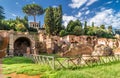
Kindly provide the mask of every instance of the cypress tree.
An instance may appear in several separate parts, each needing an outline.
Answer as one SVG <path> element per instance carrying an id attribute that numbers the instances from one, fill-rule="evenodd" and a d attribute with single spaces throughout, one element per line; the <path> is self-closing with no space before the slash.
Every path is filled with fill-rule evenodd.
<path id="1" fill-rule="evenodd" d="M 87 35 L 88 29 L 87 25 L 87 21 L 85 21 L 84 26 L 84 35 Z"/>
<path id="2" fill-rule="evenodd" d="M 45 29 L 48 35 L 53 35 L 54 33 L 54 18 L 53 13 L 54 15 L 53 10 L 53 8 L 51 7 L 49 7 L 46 9 L 44 22 L 45 24 Z"/>
<path id="3" fill-rule="evenodd" d="M 55 35 L 58 35 L 59 33 L 62 29 L 62 6 L 60 4 L 58 7 L 53 9 L 54 13 L 54 24 L 55 30 L 54 31 Z"/>

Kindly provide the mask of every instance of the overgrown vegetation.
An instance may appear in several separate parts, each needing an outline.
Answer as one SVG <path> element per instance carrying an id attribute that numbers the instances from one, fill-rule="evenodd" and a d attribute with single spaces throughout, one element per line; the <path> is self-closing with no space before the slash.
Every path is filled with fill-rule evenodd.
<path id="1" fill-rule="evenodd" d="M 35 75 L 40 75 L 41 77 L 42 78 L 119 78 L 120 76 L 119 71 L 120 73 L 120 67 L 119 69 L 120 63 L 119 61 L 118 63 L 118 61 L 102 65 L 95 66 L 91 67 L 86 67 L 71 69 L 67 69 L 55 70 L 51 70 L 48 66 L 44 65 L 34 64 L 31 59 L 31 62 L 30 59 L 22 57 L 13 57 L 11 58 L 5 58 L 3 61 L 3 73 L 5 74 L 14 73 L 14 72 L 18 74 L 22 74 Z"/>

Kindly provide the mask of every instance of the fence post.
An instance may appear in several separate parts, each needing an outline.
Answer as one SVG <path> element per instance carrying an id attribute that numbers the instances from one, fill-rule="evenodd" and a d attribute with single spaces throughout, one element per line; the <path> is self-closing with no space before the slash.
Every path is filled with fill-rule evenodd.
<path id="1" fill-rule="evenodd" d="M 69 68 L 69 56 L 67 59 L 67 68 Z"/>
<path id="2" fill-rule="evenodd" d="M 53 57 L 52 61 L 53 59 L 53 67 L 52 67 L 55 71 L 55 59 L 57 58 Z"/>

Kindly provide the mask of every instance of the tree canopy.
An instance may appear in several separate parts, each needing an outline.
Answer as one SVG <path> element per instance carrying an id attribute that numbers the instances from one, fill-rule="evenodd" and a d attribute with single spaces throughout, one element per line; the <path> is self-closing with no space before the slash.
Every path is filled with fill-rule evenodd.
<path id="1" fill-rule="evenodd" d="M 61 35 L 59 36 L 72 35 L 78 35 L 76 36 L 81 35 L 83 35 L 94 36 L 108 38 L 113 38 L 114 35 L 113 32 L 112 26 L 108 26 L 108 29 L 105 28 L 105 25 L 95 26 L 94 27 L 94 23 L 93 21 L 91 26 L 89 26 L 87 25 L 87 21 L 86 21 L 82 24 L 80 21 L 80 20 L 71 21 L 73 20 L 69 21 L 68 25 L 67 25 L 66 29 L 62 30 L 59 34 Z"/>
<path id="2" fill-rule="evenodd" d="M 34 22 L 36 22 L 36 15 L 42 15 L 44 12 L 43 8 L 39 5 L 35 4 L 28 4 L 26 5 L 22 8 L 22 9 L 24 13 L 30 16 L 33 16 L 34 18 Z"/>
<path id="3" fill-rule="evenodd" d="M 0 8 L 0 20 L 1 20 L 5 18 L 4 13 L 4 9 L 1 5 Z"/>
<path id="4" fill-rule="evenodd" d="M 52 7 L 48 7 L 46 10 L 44 22 L 45 22 L 45 28 L 46 32 L 50 35 L 53 35 L 54 34 L 53 30 L 54 32 L 54 18 L 53 13 L 54 15 Z"/>
<path id="5" fill-rule="evenodd" d="M 59 35 L 59 32 L 63 29 L 62 22 L 62 6 L 60 5 L 57 7 L 48 7 L 45 12 L 45 16 L 44 23 L 46 32 L 50 35 Z"/>

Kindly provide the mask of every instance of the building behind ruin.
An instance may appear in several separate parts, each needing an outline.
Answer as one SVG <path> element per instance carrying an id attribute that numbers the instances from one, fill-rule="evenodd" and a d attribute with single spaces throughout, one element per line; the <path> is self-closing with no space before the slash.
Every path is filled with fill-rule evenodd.
<path id="1" fill-rule="evenodd" d="M 41 28 L 40 27 L 40 23 L 34 22 L 30 22 L 29 25 L 29 27 L 37 29 Z"/>

